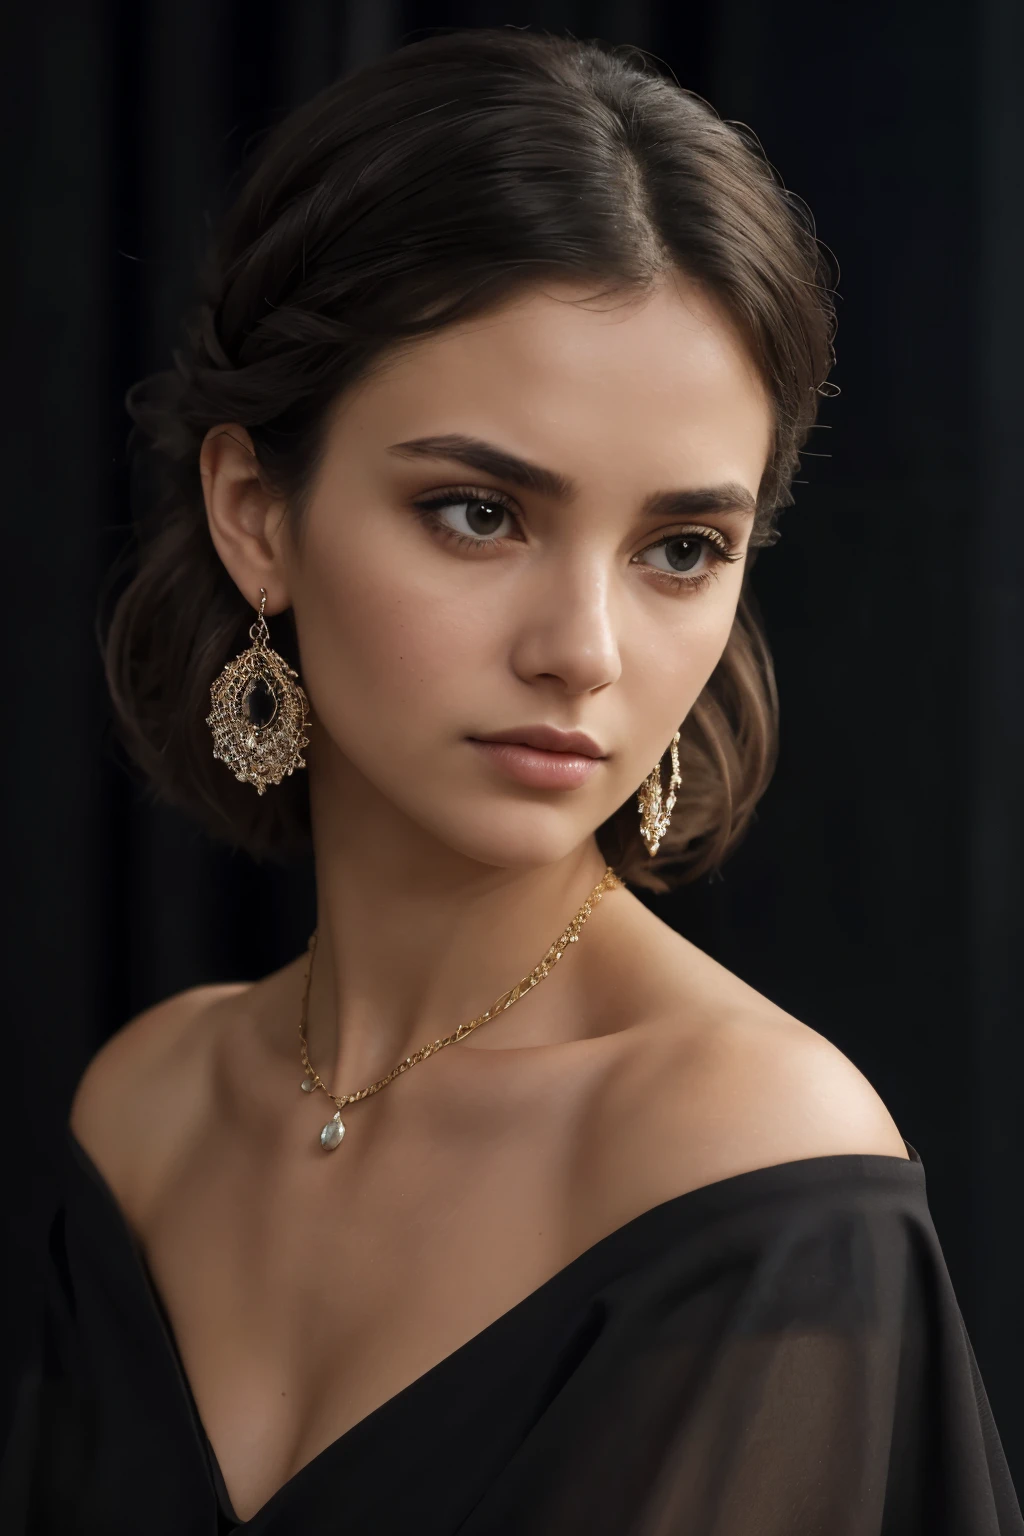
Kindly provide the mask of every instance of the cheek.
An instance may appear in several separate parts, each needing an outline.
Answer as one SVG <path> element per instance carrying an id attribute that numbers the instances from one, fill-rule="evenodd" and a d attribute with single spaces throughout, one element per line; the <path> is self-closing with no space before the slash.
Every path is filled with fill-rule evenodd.
<path id="1" fill-rule="evenodd" d="M 737 593 L 720 593 L 716 602 L 712 593 L 699 594 L 683 603 L 677 623 L 665 630 L 648 646 L 642 667 L 644 707 L 657 719 L 675 716 L 669 735 L 696 701 L 715 669 L 727 645 L 735 617 Z"/>
<path id="2" fill-rule="evenodd" d="M 452 576 L 357 534 L 325 541 L 310 555 L 302 587 L 301 637 L 304 674 L 316 714 L 343 747 L 353 732 L 385 742 L 409 741 L 423 730 L 435 732 L 456 715 L 462 716 L 491 673 L 494 658 L 485 647 L 499 644 L 501 627 L 487 621 L 478 593 L 453 590 Z"/>
<path id="3" fill-rule="evenodd" d="M 628 690 L 629 738 L 632 748 L 623 763 L 618 788 L 620 800 L 645 777 L 668 749 L 674 732 L 682 726 L 714 671 L 727 644 L 735 615 L 735 597 L 713 604 L 705 600 L 711 594 L 699 594 L 690 606 L 681 609 L 677 622 L 652 639 L 633 668 L 634 685 Z"/>

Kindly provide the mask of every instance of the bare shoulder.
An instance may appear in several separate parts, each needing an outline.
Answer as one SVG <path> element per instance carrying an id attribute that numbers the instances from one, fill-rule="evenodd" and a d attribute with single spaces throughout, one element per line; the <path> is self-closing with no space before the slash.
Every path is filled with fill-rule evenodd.
<path id="1" fill-rule="evenodd" d="M 187 1130 L 204 1109 L 209 1089 L 210 1021 L 218 1006 L 247 989 L 248 983 L 192 987 L 152 1005 L 119 1028 L 89 1061 L 74 1093 L 69 1116 L 69 1127 L 129 1212 L 137 1208 Z"/>
<path id="2" fill-rule="evenodd" d="M 712 1104 L 728 1110 L 748 1127 L 743 1136 L 743 1146 L 768 1161 L 776 1162 L 808 1157 L 857 1153 L 908 1158 L 904 1140 L 879 1093 L 851 1060 L 828 1038 L 767 1002 L 763 1008 L 730 1015 L 701 1043 L 702 1073 Z"/>
<path id="3" fill-rule="evenodd" d="M 688 944 L 684 965 L 660 994 L 657 1007 L 635 1026 L 622 1032 L 614 1066 L 595 1101 L 594 1136 L 588 1136 L 587 1156 L 599 1163 L 603 1183 L 621 1214 L 745 1172 L 811 1158 L 861 1153 L 908 1160 L 905 1142 L 881 1096 L 854 1063 L 826 1037 L 784 1011 Z"/>

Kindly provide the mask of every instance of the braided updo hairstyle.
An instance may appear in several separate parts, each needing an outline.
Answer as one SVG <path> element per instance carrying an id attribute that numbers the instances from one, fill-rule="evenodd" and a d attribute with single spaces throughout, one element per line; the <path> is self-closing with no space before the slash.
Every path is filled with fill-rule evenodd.
<path id="1" fill-rule="evenodd" d="M 206 719 L 211 681 L 246 642 L 253 613 L 227 574 L 209 536 L 198 466 L 201 445 L 211 425 L 235 421 L 249 430 L 265 483 L 300 520 L 316 475 L 328 408 L 390 348 L 480 312 L 549 277 L 583 279 L 603 293 L 642 291 L 670 266 L 707 288 L 738 325 L 766 387 L 773 411 L 773 442 L 760 487 L 751 549 L 770 544 L 830 370 L 835 322 L 829 267 L 805 204 L 784 189 L 750 132 L 723 121 L 702 99 L 676 85 L 636 50 L 501 29 L 453 32 L 413 43 L 325 89 L 271 132 L 215 239 L 172 368 L 140 381 L 127 394 L 139 534 L 134 573 L 113 609 L 105 643 L 108 681 L 124 743 L 158 792 L 200 819 L 209 831 L 258 857 L 286 857 L 310 844 L 307 775 L 295 774 L 262 798 L 214 761 Z M 642 844 L 634 795 L 597 832 L 601 851 L 622 877 L 656 891 L 718 866 L 745 830 L 775 765 L 777 712 L 772 666 L 745 580 L 735 622 L 722 658 L 683 726 L 680 752 L 683 781 L 670 832 L 653 860 Z M 273 644 L 302 672 L 289 614 L 274 619 Z"/>

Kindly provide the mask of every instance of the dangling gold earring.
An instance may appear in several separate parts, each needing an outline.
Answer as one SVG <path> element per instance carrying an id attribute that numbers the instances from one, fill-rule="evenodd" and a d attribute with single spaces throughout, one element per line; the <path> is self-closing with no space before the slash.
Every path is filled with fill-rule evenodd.
<path id="1" fill-rule="evenodd" d="M 268 784 L 278 784 L 296 768 L 306 766 L 301 752 L 309 743 L 305 733 L 308 713 L 308 698 L 295 680 L 298 675 L 267 643 L 270 634 L 264 617 L 267 593 L 260 587 L 259 619 L 250 626 L 249 634 L 253 644 L 226 666 L 211 687 L 212 711 L 206 720 L 214 737 L 214 757 L 225 763 L 239 781 L 253 783 L 262 797 Z"/>
<path id="2" fill-rule="evenodd" d="M 678 729 L 674 734 L 670 747 L 672 769 L 668 789 L 668 794 L 663 806 L 660 760 L 644 781 L 638 792 L 638 803 L 641 814 L 641 833 L 650 855 L 654 856 L 662 839 L 668 831 L 671 816 L 676 800 L 676 791 L 681 783 L 678 752 L 680 733 Z"/>

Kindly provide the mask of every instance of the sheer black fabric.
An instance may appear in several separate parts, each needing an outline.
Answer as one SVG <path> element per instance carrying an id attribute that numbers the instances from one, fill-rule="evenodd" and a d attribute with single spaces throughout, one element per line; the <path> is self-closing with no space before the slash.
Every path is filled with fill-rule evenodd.
<path id="1" fill-rule="evenodd" d="M 1024 1536 L 1024 1522 L 930 1216 L 922 1160 L 869 1155 L 822 1156 L 743 1173 L 666 1201 L 611 1233 L 322 1452 L 244 1523 L 235 1519 L 160 1302 L 139 1250 L 103 1178 L 69 1132 L 61 1149 L 29 1367 L 21 1376 L 0 1471 L 0 1530 L 7 1536 L 208 1536 L 241 1530 L 259 1536 L 614 1536 Z"/>

